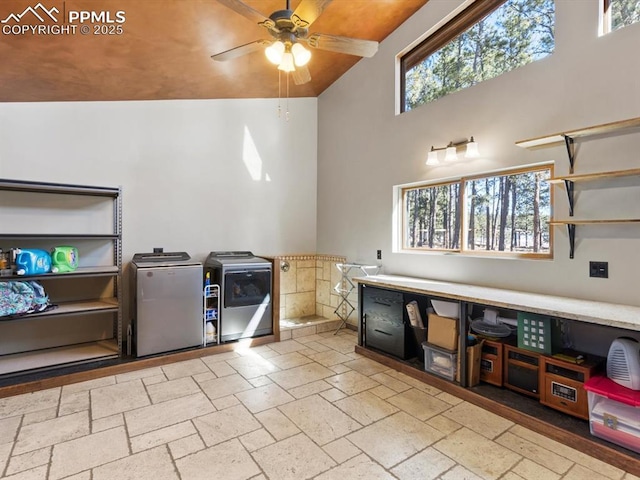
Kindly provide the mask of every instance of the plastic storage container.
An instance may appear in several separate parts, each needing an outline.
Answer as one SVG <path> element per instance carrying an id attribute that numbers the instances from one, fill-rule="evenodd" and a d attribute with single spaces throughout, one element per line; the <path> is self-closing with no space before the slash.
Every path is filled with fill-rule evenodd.
<path id="1" fill-rule="evenodd" d="M 51 257 L 48 251 L 37 249 L 18 249 L 16 257 L 16 271 L 17 275 L 32 275 L 45 274 L 51 272 Z"/>
<path id="2" fill-rule="evenodd" d="M 459 302 L 449 302 L 435 299 L 431 299 L 431 303 L 435 311 L 438 316 L 456 319 L 459 319 L 459 308 L 460 310 Z"/>
<path id="3" fill-rule="evenodd" d="M 640 453 L 640 391 L 632 390 L 622 386 L 604 376 L 594 376 L 583 385 L 588 394 L 589 416 L 591 434 L 634 451 Z"/>
<path id="4" fill-rule="evenodd" d="M 78 268 L 79 262 L 79 255 L 76 247 L 66 246 L 53 247 L 51 254 L 52 272 L 58 273 L 73 272 Z"/>
<path id="5" fill-rule="evenodd" d="M 455 379 L 457 368 L 457 351 L 453 350 L 447 350 L 429 343 L 425 342 L 421 344 L 424 350 L 425 358 L 425 370 L 445 378 L 452 381 Z"/>

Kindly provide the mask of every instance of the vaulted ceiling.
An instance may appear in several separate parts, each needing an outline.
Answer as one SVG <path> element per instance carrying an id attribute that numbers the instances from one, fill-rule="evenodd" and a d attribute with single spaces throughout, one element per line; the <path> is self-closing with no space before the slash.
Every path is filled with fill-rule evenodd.
<path id="1" fill-rule="evenodd" d="M 1 0 L 0 5 L 1 34 L 0 49 L 0 102 L 146 100 L 169 99 L 267 98 L 279 96 L 279 79 L 277 67 L 269 63 L 261 50 L 224 62 L 213 62 L 210 55 L 257 40 L 271 38 L 266 29 L 215 0 Z M 310 28 L 309 33 L 320 33 L 381 41 L 429 0 L 323 0 L 327 6 Z M 289 97 L 316 97 L 355 64 L 361 57 L 311 48 L 312 56 L 308 66 L 312 80 L 300 86 L 289 81 Z M 266 16 L 285 8 L 287 0 L 243 0 L 248 6 Z M 69 23 L 69 13 L 83 11 L 109 14 L 96 21 Z M 124 23 L 108 23 L 115 20 L 118 11 L 123 12 Z M 40 12 L 41 21 L 30 11 L 18 18 L 29 7 Z M 290 10 L 295 10 L 302 0 L 290 0 Z M 38 5 L 54 14 L 48 19 Z M 66 26 L 68 34 L 52 34 Z M 122 26 L 122 33 L 117 33 L 117 25 Z"/>

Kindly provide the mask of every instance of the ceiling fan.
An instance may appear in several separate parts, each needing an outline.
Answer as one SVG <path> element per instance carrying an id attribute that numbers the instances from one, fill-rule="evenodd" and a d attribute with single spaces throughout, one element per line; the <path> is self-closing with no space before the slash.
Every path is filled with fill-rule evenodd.
<path id="1" fill-rule="evenodd" d="M 273 39 L 260 39 L 211 56 L 212 60 L 227 61 L 253 52 L 265 47 L 265 52 L 269 60 L 278 66 L 279 70 L 292 73 L 294 84 L 301 85 L 312 80 L 306 64 L 312 55 L 302 44 L 318 49 L 370 58 L 378 51 L 378 42 L 333 35 L 317 33 L 309 34 L 309 27 L 333 0 L 302 0 L 294 12 L 290 10 L 290 0 L 286 0 L 286 9 L 273 12 L 269 18 L 239 0 L 217 0 L 222 4 L 261 26 L 265 27 Z"/>

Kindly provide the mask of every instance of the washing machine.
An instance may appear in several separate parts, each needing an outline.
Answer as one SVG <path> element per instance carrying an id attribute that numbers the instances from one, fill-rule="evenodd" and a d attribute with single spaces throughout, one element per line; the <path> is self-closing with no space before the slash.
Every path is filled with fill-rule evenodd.
<path id="1" fill-rule="evenodd" d="M 131 334 L 135 355 L 141 357 L 203 345 L 203 267 L 201 262 L 193 260 L 186 252 L 154 252 L 135 254 L 132 261 L 132 330 Z"/>
<path id="2" fill-rule="evenodd" d="M 220 286 L 221 305 L 220 312 L 220 325 L 221 341 L 224 342 L 272 334 L 273 330 L 272 311 L 272 262 L 266 259 L 254 256 L 250 251 L 214 251 L 209 254 L 204 264 L 204 271 L 210 273 L 211 282 Z"/>

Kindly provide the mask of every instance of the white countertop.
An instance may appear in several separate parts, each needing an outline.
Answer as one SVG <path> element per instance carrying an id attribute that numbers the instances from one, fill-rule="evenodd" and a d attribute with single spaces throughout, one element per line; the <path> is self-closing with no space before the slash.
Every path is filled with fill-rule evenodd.
<path id="1" fill-rule="evenodd" d="M 640 331 L 640 307 L 625 305 L 576 299 L 572 298 L 485 287 L 394 275 L 374 275 L 365 277 L 358 277 L 353 280 L 359 283 L 431 295 L 458 300 L 479 303 L 486 305 L 526 311 L 534 313 L 633 330 Z"/>

